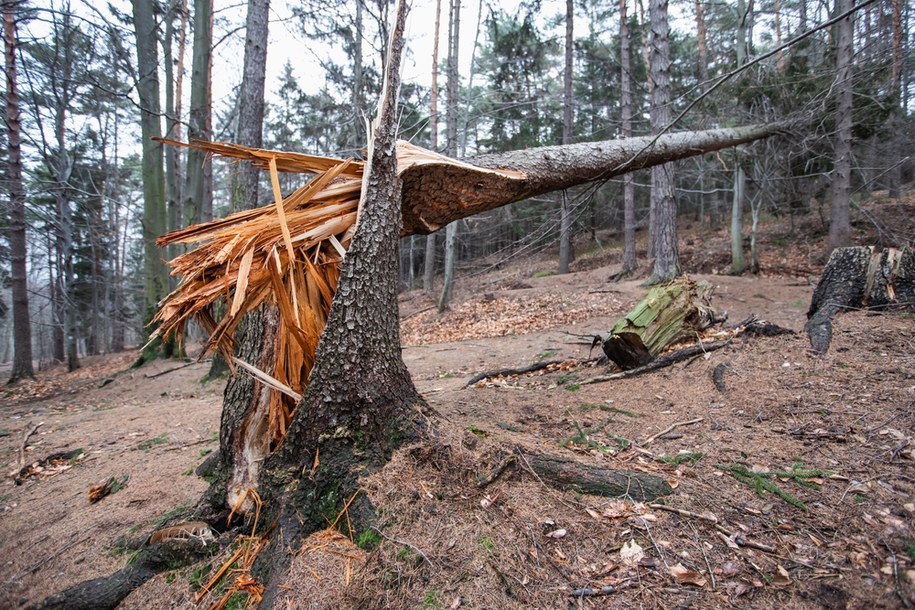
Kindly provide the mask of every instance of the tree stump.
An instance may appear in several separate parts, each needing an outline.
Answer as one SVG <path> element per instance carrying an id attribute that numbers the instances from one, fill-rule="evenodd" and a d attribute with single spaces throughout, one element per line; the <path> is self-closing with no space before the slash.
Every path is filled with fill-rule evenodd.
<path id="1" fill-rule="evenodd" d="M 887 248 L 880 250 L 872 246 L 838 248 L 833 251 L 813 295 L 805 328 L 814 351 L 822 355 L 828 351 L 832 335 L 832 317 L 842 309 L 857 308 L 880 310 L 903 307 L 915 312 L 915 251 L 911 248 Z"/>
<path id="2" fill-rule="evenodd" d="M 653 287 L 645 298 L 628 314 L 616 323 L 607 339 L 603 341 L 602 348 L 608 358 L 624 370 L 635 368 L 649 363 L 665 348 L 676 341 L 695 337 L 697 332 L 708 327 L 721 319 L 710 305 L 712 287 L 704 282 L 695 282 L 684 276 L 669 283 Z"/>

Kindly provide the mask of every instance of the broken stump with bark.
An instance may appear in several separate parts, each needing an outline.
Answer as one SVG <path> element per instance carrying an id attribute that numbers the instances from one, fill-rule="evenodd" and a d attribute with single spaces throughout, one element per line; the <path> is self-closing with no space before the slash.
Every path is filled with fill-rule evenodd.
<path id="1" fill-rule="evenodd" d="M 882 310 L 900 308 L 915 312 L 915 250 L 907 247 L 901 249 L 893 248 L 879 249 L 873 246 L 836 248 L 832 253 L 813 295 L 805 328 L 814 351 L 821 355 L 828 351 L 832 336 L 832 318 L 843 309 L 863 309 Z"/>
<path id="2" fill-rule="evenodd" d="M 684 276 L 668 283 L 652 287 L 646 297 L 631 311 L 616 323 L 607 339 L 603 341 L 602 348 L 607 357 L 624 371 L 648 364 L 668 346 L 678 341 L 695 338 L 700 331 L 723 319 L 710 305 L 712 288 L 707 282 L 696 282 Z"/>

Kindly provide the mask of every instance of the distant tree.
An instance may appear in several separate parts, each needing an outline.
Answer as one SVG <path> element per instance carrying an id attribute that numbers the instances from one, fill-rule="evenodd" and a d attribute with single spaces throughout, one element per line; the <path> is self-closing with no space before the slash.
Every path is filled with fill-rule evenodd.
<path id="1" fill-rule="evenodd" d="M 19 2 L 5 0 L 3 6 L 6 91 L 7 173 L 6 179 L 9 196 L 9 227 L 14 353 L 9 382 L 13 383 L 23 378 L 33 378 L 31 323 L 28 292 L 26 223 L 25 218 L 26 202 L 22 172 L 21 141 L 21 128 L 16 61 L 18 50 L 17 22 Z"/>
<path id="2" fill-rule="evenodd" d="M 212 0 L 194 0 L 192 68 L 190 102 L 188 128 L 188 139 L 207 140 L 212 139 L 211 119 L 212 112 L 211 103 L 212 29 Z M 210 158 L 198 149 L 190 149 L 187 155 L 184 213 L 186 219 L 189 224 L 212 220 L 212 190 L 207 188 L 206 173 Z"/>
<path id="3" fill-rule="evenodd" d="M 563 74 L 563 117 L 562 144 L 568 144 L 572 142 L 573 109 L 572 105 L 573 77 L 573 55 L 574 39 L 573 35 L 574 7 L 573 0 L 566 0 L 565 28 L 565 60 Z M 558 273 L 563 274 L 568 273 L 570 264 L 574 254 L 572 237 L 573 219 L 573 210 L 567 191 L 563 190 L 561 194 L 561 208 L 560 249 L 558 269 Z"/>
<path id="4" fill-rule="evenodd" d="M 828 246 L 829 250 L 848 245 L 850 241 L 850 225 L 849 221 L 852 130 L 853 124 L 853 85 L 852 68 L 854 23 L 853 14 L 838 22 L 836 40 L 836 70 L 835 83 L 836 123 L 837 127 L 834 142 L 834 172 Z M 851 0 L 836 0 L 836 13 L 841 14 L 851 10 L 853 4 Z"/>
<path id="5" fill-rule="evenodd" d="M 632 136 L 631 48 L 630 39 L 629 19 L 627 10 L 628 0 L 619 0 L 619 22 L 621 81 L 621 101 L 620 105 L 621 123 L 621 131 L 624 138 Z M 630 274 L 637 269 L 637 264 L 635 242 L 635 200 L 633 174 L 629 171 L 623 177 L 624 217 L 624 248 L 621 274 L 626 275 Z"/>
<path id="6" fill-rule="evenodd" d="M 677 237 L 677 204 L 673 189 L 673 164 L 667 163 L 652 168 L 651 177 L 655 228 L 654 235 L 654 268 L 648 283 L 656 283 L 670 280 L 680 275 L 680 271 Z M 652 133 L 658 133 L 671 123 L 670 78 L 670 58 L 668 12 L 668 0 L 650 0 L 649 7 L 651 32 L 650 67 L 650 77 L 653 84 L 651 95 L 651 113 Z"/>
<path id="7" fill-rule="evenodd" d="M 153 4 L 145 0 L 132 0 L 134 29 L 136 37 L 137 69 L 137 90 L 140 106 L 140 117 L 142 140 L 142 168 L 144 203 L 143 223 L 145 304 L 144 321 L 149 322 L 168 288 L 168 274 L 155 240 L 165 232 L 167 226 L 165 204 L 163 154 L 162 144 L 154 139 L 162 136 L 160 102 L 160 92 L 158 74 L 158 25 L 153 13 Z M 159 346 L 153 345 L 144 352 L 142 359 L 147 360 L 156 356 Z M 170 356 L 175 346 L 167 341 L 162 347 L 162 355 Z"/>
<path id="8" fill-rule="evenodd" d="M 446 154 L 457 157 L 458 138 L 457 129 L 458 121 L 459 87 L 459 60 L 460 16 L 461 0 L 450 0 L 450 14 L 448 43 L 449 47 L 447 79 L 446 136 Z M 452 297 L 454 278 L 455 258 L 456 254 L 455 249 L 457 229 L 457 224 L 451 222 L 446 229 L 443 284 L 438 303 L 438 311 L 442 313 L 448 306 Z"/>

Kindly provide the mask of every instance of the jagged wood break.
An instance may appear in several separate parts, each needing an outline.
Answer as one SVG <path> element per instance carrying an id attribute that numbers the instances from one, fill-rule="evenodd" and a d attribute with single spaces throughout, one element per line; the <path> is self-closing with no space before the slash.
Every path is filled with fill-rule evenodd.
<path id="1" fill-rule="evenodd" d="M 173 274 L 183 278 L 179 287 L 165 298 L 155 319 L 154 338 L 174 333 L 180 338 L 189 319 L 197 320 L 209 335 L 204 354 L 218 350 L 232 363 L 235 330 L 244 315 L 266 303 L 276 306 L 279 318 L 272 371 L 261 371 L 259 378 L 271 387 L 268 428 L 273 448 L 281 443 L 299 395 L 303 394 L 336 288 L 339 267 L 356 227 L 364 166 L 363 161 L 257 149 L 224 143 L 194 142 L 189 145 L 225 157 L 251 161 L 258 168 L 269 171 L 274 195 L 274 203 L 167 234 L 158 240 L 160 247 L 178 242 L 197 246 L 169 262 Z M 398 171 L 402 179 L 403 235 L 433 232 L 453 221 L 529 197 L 764 138 L 784 128 L 781 123 L 737 128 L 666 134 L 655 140 L 648 137 L 547 147 L 481 156 L 460 162 L 402 141 L 397 144 Z M 312 175 L 307 184 L 284 198 L 279 187 L 279 172 Z M 221 298 L 227 303 L 225 315 L 217 322 L 212 307 Z M 168 140 L 171 145 L 188 145 Z"/>

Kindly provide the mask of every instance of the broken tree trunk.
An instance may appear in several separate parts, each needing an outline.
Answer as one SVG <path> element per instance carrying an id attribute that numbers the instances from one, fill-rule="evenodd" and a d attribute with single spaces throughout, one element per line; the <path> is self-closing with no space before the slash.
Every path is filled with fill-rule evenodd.
<path id="1" fill-rule="evenodd" d="M 646 365 L 668 346 L 680 340 L 696 338 L 698 332 L 710 326 L 721 319 L 710 306 L 711 286 L 704 282 L 694 282 L 685 276 L 669 283 L 653 287 L 645 298 L 626 316 L 618 321 L 602 345 L 604 353 L 624 371 Z"/>
<path id="2" fill-rule="evenodd" d="M 673 490 L 663 478 L 641 472 L 617 470 L 588 465 L 573 460 L 555 456 L 539 454 L 524 454 L 524 459 L 535 473 L 545 482 L 557 488 L 573 490 L 580 493 L 608 497 L 622 497 L 627 496 L 637 501 L 650 501 L 659 497 L 672 494 Z"/>
<path id="3" fill-rule="evenodd" d="M 477 156 L 461 162 L 400 142 L 398 156 L 402 161 L 404 234 L 431 233 L 453 221 L 524 199 L 597 180 L 602 180 L 652 166 L 730 147 L 768 137 L 784 128 L 786 124 L 774 123 L 735 128 L 663 134 L 656 139 L 650 136 L 545 147 Z M 409 158 L 414 150 L 421 158 L 412 163 Z"/>
<path id="4" fill-rule="evenodd" d="M 822 355 L 828 351 L 832 336 L 832 317 L 843 309 L 875 309 L 906 308 L 915 312 L 915 250 L 907 247 L 900 249 L 892 248 L 878 249 L 872 246 L 838 248 L 833 251 L 813 295 L 805 328 L 814 351 Z"/>

